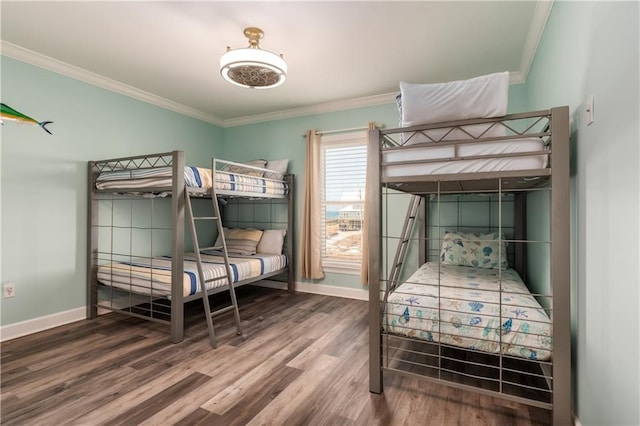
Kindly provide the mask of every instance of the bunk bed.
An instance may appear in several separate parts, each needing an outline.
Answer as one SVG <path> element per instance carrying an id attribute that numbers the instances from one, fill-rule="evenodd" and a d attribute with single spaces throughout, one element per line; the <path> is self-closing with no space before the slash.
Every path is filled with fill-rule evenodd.
<path id="1" fill-rule="evenodd" d="M 203 300 L 212 347 L 217 345 L 212 317 L 234 310 L 238 334 L 242 333 L 234 287 L 272 277 L 287 280 L 289 292 L 294 290 L 293 255 L 293 175 L 287 174 L 281 160 L 273 163 L 278 169 L 270 169 L 267 161 L 239 163 L 212 158 L 211 168 L 186 166 L 184 151 L 169 152 L 89 162 L 88 281 L 88 318 L 95 318 L 101 309 L 170 325 L 172 343 L 184 340 L 184 304 L 199 299 Z M 213 313 L 209 306 L 209 296 L 225 290 L 229 291 L 232 304 Z M 254 212 L 252 208 L 262 212 L 261 218 Z M 237 215 L 250 216 L 250 222 Z"/>
<path id="2" fill-rule="evenodd" d="M 464 389 L 476 391 L 551 410 L 554 424 L 570 423 L 570 393 L 569 210 L 569 107 L 506 115 L 506 107 L 485 113 L 471 112 L 471 118 L 436 117 L 419 124 L 419 115 L 407 120 L 406 103 L 399 103 L 401 127 L 394 129 L 373 129 L 369 133 L 367 204 L 370 220 L 367 239 L 380 243 L 370 247 L 369 257 L 370 345 L 370 392 L 382 393 L 384 374 L 409 375 Z M 457 197 L 458 203 L 484 196 L 493 213 L 492 223 L 479 227 L 477 223 L 454 223 L 446 217 L 446 202 Z M 528 239 L 526 221 L 527 197 L 543 192 L 548 197 L 550 224 L 547 239 Z M 532 247 L 544 246 L 548 264 L 548 288 L 530 290 L 525 283 L 528 277 L 540 273 L 530 265 L 526 252 Z M 397 205 L 407 204 L 403 222 L 398 216 Z"/>

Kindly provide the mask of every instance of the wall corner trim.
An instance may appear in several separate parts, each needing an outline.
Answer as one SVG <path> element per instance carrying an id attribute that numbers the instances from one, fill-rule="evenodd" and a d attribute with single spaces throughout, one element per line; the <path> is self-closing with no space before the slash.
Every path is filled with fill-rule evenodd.
<path id="1" fill-rule="evenodd" d="M 540 1 L 536 2 L 535 9 L 529 29 L 522 54 L 519 70 L 519 74 L 520 82 L 526 82 L 527 77 L 537 51 L 538 46 L 543 35 L 546 24 L 553 6 L 554 0 L 550 0 L 548 1 Z"/>

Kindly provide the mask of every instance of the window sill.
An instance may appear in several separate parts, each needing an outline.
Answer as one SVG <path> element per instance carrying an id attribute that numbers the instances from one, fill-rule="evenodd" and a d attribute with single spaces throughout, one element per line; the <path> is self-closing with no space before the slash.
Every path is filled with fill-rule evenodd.
<path id="1" fill-rule="evenodd" d="M 350 262 L 326 261 L 322 263 L 324 272 L 333 273 L 352 275 L 361 275 L 360 265 Z"/>

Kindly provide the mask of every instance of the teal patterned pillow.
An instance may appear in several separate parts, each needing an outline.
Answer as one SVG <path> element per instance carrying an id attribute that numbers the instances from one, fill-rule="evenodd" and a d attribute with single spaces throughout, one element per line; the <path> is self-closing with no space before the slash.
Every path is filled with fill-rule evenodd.
<path id="1" fill-rule="evenodd" d="M 500 236 L 499 232 L 494 232 L 486 234 L 471 232 L 452 232 L 446 231 L 444 236 L 440 258 L 441 262 L 445 264 L 468 266 L 487 268 L 498 268 L 506 269 L 508 265 L 506 257 L 506 244 L 504 235 Z"/>

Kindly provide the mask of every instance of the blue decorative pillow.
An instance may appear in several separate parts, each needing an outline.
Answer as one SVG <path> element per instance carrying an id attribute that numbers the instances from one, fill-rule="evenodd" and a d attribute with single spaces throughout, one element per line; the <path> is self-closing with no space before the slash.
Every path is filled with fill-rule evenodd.
<path id="1" fill-rule="evenodd" d="M 494 232 L 486 234 L 471 232 L 452 232 L 446 231 L 443 240 L 440 261 L 445 264 L 477 267 L 486 268 L 499 268 L 506 269 L 508 266 L 506 255 L 506 247 L 507 243 L 504 240 L 504 235 L 501 236 L 498 232 Z"/>

